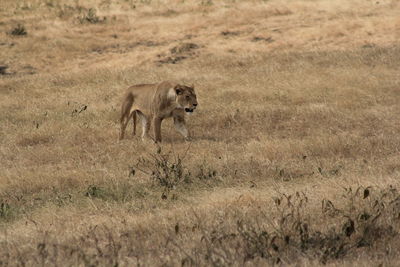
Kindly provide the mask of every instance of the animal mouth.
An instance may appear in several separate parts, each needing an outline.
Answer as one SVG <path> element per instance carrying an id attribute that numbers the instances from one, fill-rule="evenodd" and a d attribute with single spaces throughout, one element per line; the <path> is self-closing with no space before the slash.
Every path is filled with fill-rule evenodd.
<path id="1" fill-rule="evenodd" d="M 185 108 L 185 112 L 192 113 L 194 110 L 195 109 Z"/>

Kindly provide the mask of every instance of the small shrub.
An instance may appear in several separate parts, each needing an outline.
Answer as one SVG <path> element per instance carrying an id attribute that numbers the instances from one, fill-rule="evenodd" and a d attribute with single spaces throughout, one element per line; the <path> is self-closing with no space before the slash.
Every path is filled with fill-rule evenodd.
<path id="1" fill-rule="evenodd" d="M 193 43 L 184 43 L 182 44 L 174 47 L 170 50 L 171 54 L 176 54 L 188 52 L 194 49 L 198 49 L 200 47 L 197 44 Z"/>
<path id="2" fill-rule="evenodd" d="M 100 198 L 104 197 L 105 192 L 104 189 L 98 186 L 94 185 L 90 185 L 87 189 L 85 193 L 85 196 L 89 197 Z"/>
<path id="3" fill-rule="evenodd" d="M 182 181 L 184 180 L 188 181 L 188 175 L 185 170 L 182 164 L 182 160 L 178 157 L 175 161 L 169 161 L 169 159 L 161 156 L 155 162 L 155 167 L 152 173 L 152 178 L 160 183 L 160 185 L 165 187 L 169 189 L 172 189 Z"/>
<path id="4" fill-rule="evenodd" d="M 136 197 L 142 198 L 148 193 L 136 184 L 128 180 L 122 180 L 115 183 L 107 183 L 100 185 L 102 186 L 96 185 L 90 185 L 84 193 L 87 197 L 100 199 L 104 201 L 113 201 L 123 203 L 131 200 Z M 65 200 L 70 201 L 69 198 Z"/>
<path id="5" fill-rule="evenodd" d="M 200 180 L 207 180 L 215 178 L 217 175 L 217 171 L 215 170 L 211 167 L 207 165 L 205 161 L 199 166 L 198 167 L 196 173 L 196 178 L 198 178 Z"/>
<path id="6" fill-rule="evenodd" d="M 72 195 L 68 193 L 69 194 L 57 194 L 53 201 L 57 206 L 61 207 L 68 204 L 73 202 L 72 199 Z"/>
<path id="7" fill-rule="evenodd" d="M 202 0 L 200 3 L 201 6 L 212 6 L 214 4 L 212 0 Z"/>
<path id="8" fill-rule="evenodd" d="M 5 75 L 10 74 L 6 71 L 8 67 L 9 66 L 1 65 L 0 65 L 0 75 Z"/>
<path id="9" fill-rule="evenodd" d="M 23 36 L 27 35 L 27 32 L 25 28 L 22 24 L 18 24 L 15 28 L 10 31 L 10 34 L 14 36 Z"/>
<path id="10" fill-rule="evenodd" d="M 98 15 L 97 17 L 97 13 L 96 9 L 92 8 L 91 8 L 89 9 L 88 9 L 87 13 L 83 14 L 82 16 L 78 17 L 79 22 L 82 24 L 87 23 L 94 24 L 98 23 L 102 23 L 106 21 L 106 17 L 104 17 L 101 19 Z"/>
<path id="11" fill-rule="evenodd" d="M 163 188 L 162 196 L 164 199 L 168 197 L 169 192 L 182 184 L 189 184 L 196 180 L 198 181 L 213 180 L 217 175 L 218 172 L 204 162 L 200 165 L 194 166 L 192 167 L 186 166 L 184 160 L 185 156 L 176 155 L 169 152 L 164 154 L 159 147 L 158 152 L 149 155 L 148 157 L 140 157 L 137 162 L 130 170 L 130 175 L 135 172 L 136 169 L 150 176 L 150 178 Z"/>
<path id="12" fill-rule="evenodd" d="M 137 169 L 149 175 L 152 180 L 157 182 L 161 186 L 163 187 L 163 198 L 167 197 L 170 190 L 175 189 L 180 183 L 184 182 L 189 183 L 190 181 L 190 173 L 184 165 L 183 160 L 179 155 L 172 157 L 170 153 L 162 153 L 161 149 L 160 147 L 156 153 L 152 154 L 147 158 L 139 158 L 138 162 L 133 166 Z"/>
<path id="13" fill-rule="evenodd" d="M 0 219 L 5 220 L 6 220 L 10 219 L 12 215 L 12 211 L 11 207 L 8 203 L 4 202 L 3 201 L 0 205 Z"/>

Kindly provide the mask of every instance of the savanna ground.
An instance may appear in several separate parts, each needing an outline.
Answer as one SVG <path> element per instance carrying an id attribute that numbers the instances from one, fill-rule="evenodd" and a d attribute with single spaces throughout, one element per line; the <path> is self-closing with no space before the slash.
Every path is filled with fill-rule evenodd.
<path id="1" fill-rule="evenodd" d="M 322 265 L 394 265 L 400 261 L 400 160 L 400 0 L 239 1 L 143 1 L 105 1 L 0 0 L 0 265 L 86 266 L 179 265 Z M 200 106 L 187 122 L 194 139 L 188 144 L 174 130 L 170 120 L 163 123 L 163 143 L 160 147 L 133 136 L 118 142 L 120 100 L 124 90 L 131 84 L 157 82 L 168 79 L 195 85 Z"/>

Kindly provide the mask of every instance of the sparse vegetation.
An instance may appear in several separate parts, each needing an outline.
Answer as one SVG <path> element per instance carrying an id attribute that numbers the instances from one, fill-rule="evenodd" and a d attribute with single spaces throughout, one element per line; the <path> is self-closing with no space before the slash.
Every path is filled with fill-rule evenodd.
<path id="1" fill-rule="evenodd" d="M 321 264 L 331 263 L 336 260 L 341 260 L 365 247 L 385 251 L 387 247 L 376 245 L 384 240 L 395 240 L 399 232 L 399 211 L 398 201 L 400 197 L 399 193 L 393 186 L 386 189 L 374 191 L 373 195 L 364 194 L 372 189 L 357 188 L 353 194 L 353 188 L 347 188 L 344 197 L 346 204 L 342 210 L 336 210 L 335 215 L 331 213 L 328 217 L 324 217 L 324 225 L 318 224 L 310 214 L 307 206 L 308 198 L 305 194 L 297 192 L 293 195 L 282 194 L 275 198 L 273 204 L 274 208 L 272 212 L 268 209 L 264 212 L 263 208 L 259 208 L 257 213 L 250 218 L 241 213 L 235 214 L 236 227 L 232 226 L 226 230 L 226 224 L 201 227 L 201 240 L 193 250 L 192 254 L 182 260 L 197 265 L 232 265 L 240 263 L 273 264 L 281 263 L 286 264 L 294 264 L 298 259 L 306 256 L 311 259 L 317 259 Z M 322 205 L 322 214 L 316 214 L 313 216 L 326 216 L 326 205 Z M 329 203 L 330 207 L 334 209 L 334 204 L 329 200 L 324 200 L 323 203 Z M 354 205 L 355 198 L 358 203 Z M 183 245 L 177 247 L 182 249 Z"/>
<path id="2" fill-rule="evenodd" d="M 130 173 L 133 177 L 138 170 L 149 176 L 150 179 L 154 181 L 163 188 L 162 197 L 164 199 L 168 198 L 170 192 L 182 184 L 189 184 L 203 180 L 212 179 L 216 182 L 217 171 L 208 166 L 203 161 L 203 164 L 194 166 L 191 169 L 185 166 L 185 158 L 188 151 L 182 156 L 174 154 L 172 151 L 166 153 L 162 151 L 161 147 L 158 147 L 156 153 L 152 153 L 143 156 L 138 159 L 136 164 L 131 169 Z"/>
<path id="3" fill-rule="evenodd" d="M 11 206 L 6 202 L 0 202 L 0 219 L 5 220 L 9 219 L 10 218 L 12 214 L 11 210 Z"/>
<path id="4" fill-rule="evenodd" d="M 0 266 L 263 266 L 267 265 L 394 266 L 399 262 L 400 203 L 399 122 L 400 54 L 398 21 L 400 6 L 399 1 L 367 1 L 361 0 L 269 1 L 102 1 L 1 0 L 0 10 Z M 128 85 L 158 82 L 162 80 L 177 80 L 195 86 L 200 108 L 187 120 L 193 140 L 185 143 L 168 120 L 163 125 L 163 143 L 142 142 L 138 136 L 129 136 L 118 143 L 118 119 L 122 94 Z"/>
<path id="5" fill-rule="evenodd" d="M 261 264 L 294 264 L 301 258 L 316 259 L 316 263 L 324 264 L 347 260 L 351 261 L 351 256 L 364 251 L 368 253 L 386 253 L 393 241 L 397 240 L 400 229 L 399 204 L 400 195 L 397 189 L 393 187 L 381 189 L 370 187 L 366 189 L 360 188 L 346 188 L 343 196 L 344 206 L 340 209 L 335 208 L 336 202 L 324 199 L 321 211 L 311 215 L 308 196 L 297 192 L 292 195 L 280 194 L 272 200 L 262 203 L 254 202 L 255 206 L 249 207 L 244 212 L 238 207 L 232 207 L 224 211 L 225 220 L 220 221 L 219 215 L 190 213 L 190 218 L 175 224 L 172 229 L 162 228 L 159 233 L 132 229 L 126 224 L 119 232 L 108 226 L 99 226 L 91 227 L 81 236 L 74 237 L 73 241 L 63 245 L 55 239 L 44 236 L 34 244 L 38 249 L 27 249 L 19 252 L 21 264 L 28 264 L 39 260 L 44 263 L 54 265 L 58 262 L 74 265 L 78 264 L 111 265 L 126 265 L 133 262 L 144 264 L 154 257 L 163 257 L 173 253 L 170 264 L 218 266 L 222 265 Z M 15 251 L 2 244 L 0 255 L 5 263 L 15 256 Z M 142 247 L 136 241 L 149 238 L 156 238 L 157 233 L 161 235 L 154 244 Z M 323 217 L 324 224 L 320 224 L 315 216 Z M 187 235 L 191 235 L 191 244 L 187 244 Z M 330 209 L 335 209 L 333 214 Z"/>
<path id="6" fill-rule="evenodd" d="M 7 75 L 8 74 L 6 70 L 7 70 L 8 66 L 0 66 L 0 75 Z"/>
<path id="7" fill-rule="evenodd" d="M 10 32 L 11 35 L 18 36 L 22 36 L 27 35 L 27 32 L 25 28 L 22 24 L 18 24 L 17 26 L 13 28 Z"/>
<path id="8" fill-rule="evenodd" d="M 86 23 L 94 24 L 98 23 L 102 23 L 106 21 L 106 17 L 100 18 L 101 17 L 97 16 L 97 12 L 95 8 L 89 8 L 84 14 L 78 17 L 78 19 L 81 24 Z"/>
<path id="9" fill-rule="evenodd" d="M 90 185 L 85 193 L 86 196 L 88 197 L 92 197 L 99 198 L 103 196 L 104 196 L 104 189 L 95 185 Z"/>
<path id="10" fill-rule="evenodd" d="M 165 188 L 166 192 L 164 193 L 168 193 L 168 191 L 175 188 L 180 183 L 184 181 L 189 181 L 190 175 L 188 171 L 183 165 L 182 160 L 178 154 L 171 162 L 170 154 L 161 154 L 161 148 L 159 148 L 157 153 L 150 155 L 150 164 L 148 164 L 149 160 L 144 158 L 139 158 L 138 165 L 137 163 L 136 168 L 140 168 L 144 164 L 148 165 L 148 172 L 144 171 L 146 173 L 150 175 L 151 179 L 155 181 Z"/>

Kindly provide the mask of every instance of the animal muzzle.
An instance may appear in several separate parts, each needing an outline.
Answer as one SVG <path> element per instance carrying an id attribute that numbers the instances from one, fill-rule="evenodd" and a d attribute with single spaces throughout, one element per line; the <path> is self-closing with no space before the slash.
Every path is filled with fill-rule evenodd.
<path id="1" fill-rule="evenodd" d="M 184 108 L 185 112 L 192 113 L 196 108 L 197 104 L 193 104 L 193 106 L 189 108 L 185 108 L 185 110 Z"/>
<path id="2" fill-rule="evenodd" d="M 197 103 L 193 103 L 191 107 L 188 107 L 184 108 L 185 112 L 192 113 L 196 108 L 198 104 Z"/>

